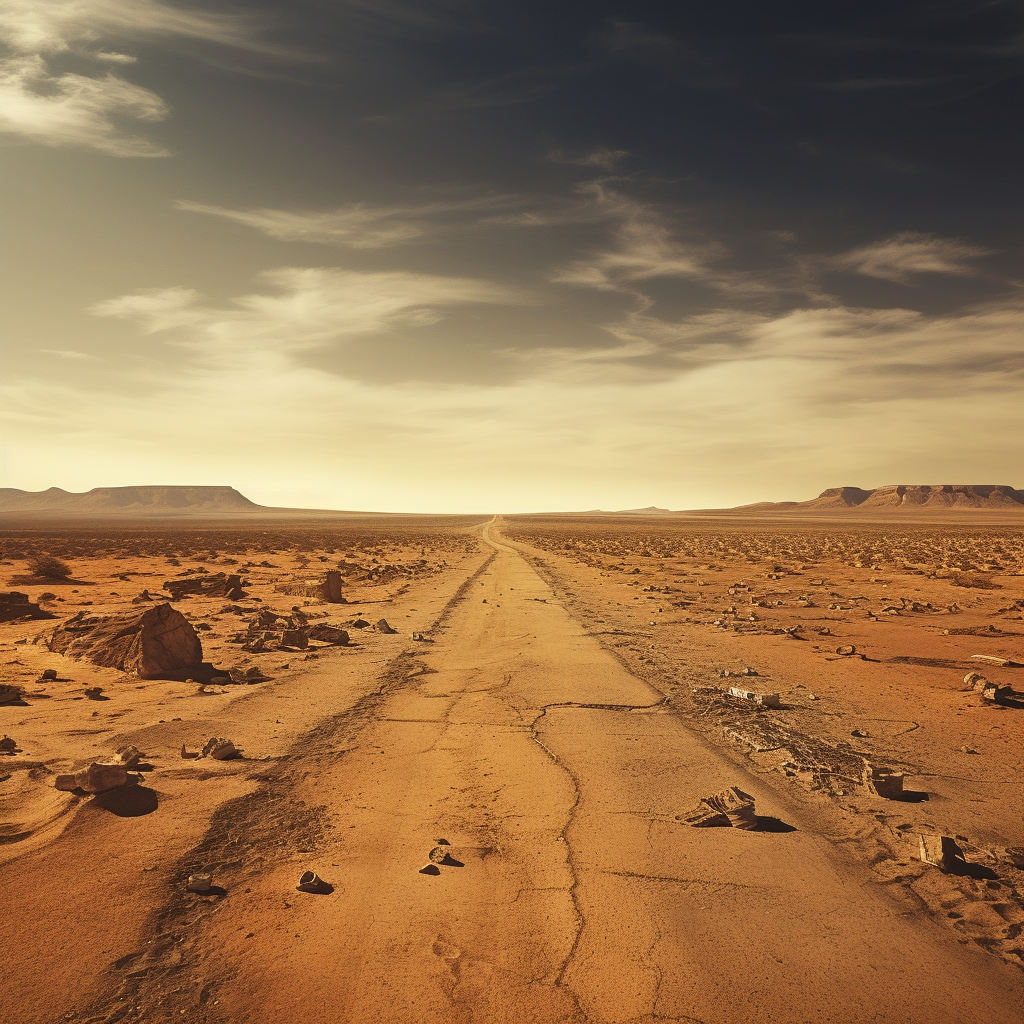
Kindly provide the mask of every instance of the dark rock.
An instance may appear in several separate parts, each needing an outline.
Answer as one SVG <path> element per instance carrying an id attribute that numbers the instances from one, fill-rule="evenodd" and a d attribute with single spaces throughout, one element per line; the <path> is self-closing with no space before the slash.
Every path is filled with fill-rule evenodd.
<path id="1" fill-rule="evenodd" d="M 14 591 L 0 594 L 0 621 L 10 621 L 23 618 L 37 619 L 54 618 L 53 614 L 40 608 L 38 603 L 29 602 L 27 594 Z"/>
<path id="2" fill-rule="evenodd" d="M 295 628 L 283 630 L 280 642 L 281 646 L 302 649 L 308 648 L 308 638 L 304 629 Z"/>
<path id="3" fill-rule="evenodd" d="M 309 628 L 308 635 L 310 639 L 337 645 L 345 645 L 349 643 L 350 639 L 348 631 L 339 627 L 326 624 L 319 624 Z"/>

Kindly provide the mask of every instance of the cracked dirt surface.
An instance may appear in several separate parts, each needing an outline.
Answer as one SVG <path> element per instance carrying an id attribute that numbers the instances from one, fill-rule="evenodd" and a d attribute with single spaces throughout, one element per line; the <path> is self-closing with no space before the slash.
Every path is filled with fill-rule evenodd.
<path id="1" fill-rule="evenodd" d="M 1017 1021 L 1024 1007 L 1022 972 L 961 943 L 897 889 L 882 886 L 856 852 L 834 842 L 813 808 L 717 749 L 672 708 L 664 693 L 631 673 L 566 608 L 517 548 L 487 526 L 482 535 L 494 553 L 457 592 L 438 620 L 433 643 L 395 652 L 357 698 L 338 707 L 214 812 L 208 829 L 168 871 L 169 898 L 140 910 L 127 952 L 97 970 L 95 991 L 66 1018 L 79 1021 L 316 1022 L 495 1024 L 502 1022 L 822 1022 Z M 733 784 L 756 796 L 758 814 L 791 830 L 691 829 L 675 819 L 701 797 Z M 188 872 L 215 865 L 227 894 L 209 898 L 187 897 L 180 886 Z M 314 896 L 294 891 L 299 872 L 309 866 L 335 887 L 332 895 Z M 451 844 L 450 856 L 430 871 L 427 856 L 440 839 Z M 20 1014 L 21 1021 L 60 1019 Z"/>

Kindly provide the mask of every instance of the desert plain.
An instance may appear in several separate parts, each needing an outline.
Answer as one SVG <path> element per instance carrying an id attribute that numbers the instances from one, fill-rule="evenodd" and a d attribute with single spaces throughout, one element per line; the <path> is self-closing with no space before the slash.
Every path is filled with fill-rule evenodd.
<path id="1" fill-rule="evenodd" d="M 0 840 L 5 941 L 0 959 L 0 1018 L 25 1024 L 124 1022 L 458 1024 L 580 1022 L 1013 1022 L 1024 1016 L 1024 671 L 1021 579 L 1024 533 L 1009 520 L 838 521 L 594 516 L 354 517 L 329 523 L 13 525 L 0 532 L 2 590 L 23 593 L 39 612 L 0 623 L 0 685 L 17 694 L 0 708 Z M 74 616 L 128 615 L 171 603 L 200 638 L 205 669 L 149 679 L 54 649 L 53 633 Z M 700 801 L 734 787 L 754 802 L 753 828 L 691 824 Z M 96 793 L 54 782 L 134 746 L 129 784 Z M 166 584 L 236 574 L 242 591 L 229 597 Z M 947 837 L 957 852 L 940 865 L 922 859 L 922 837 Z M 60 557 L 71 569 L 63 580 L 32 576 L 33 557 Z M 341 575 L 342 601 L 324 601 L 312 587 L 332 570 Z M 878 768 L 902 775 L 902 790 L 883 797 L 870 782 Z M 236 757 L 199 756 L 210 738 L 231 740 Z M 348 643 L 314 639 L 322 625 L 346 631 Z M 305 871 L 319 876 L 313 892 L 296 888 Z"/>

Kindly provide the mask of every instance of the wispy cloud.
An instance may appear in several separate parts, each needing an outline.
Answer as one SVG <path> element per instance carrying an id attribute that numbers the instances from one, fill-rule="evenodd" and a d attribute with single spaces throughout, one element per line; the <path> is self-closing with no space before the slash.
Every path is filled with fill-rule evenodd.
<path id="1" fill-rule="evenodd" d="M 672 216 L 654 206 L 629 198 L 606 180 L 582 184 L 579 191 L 590 207 L 592 219 L 606 219 L 611 225 L 611 244 L 584 257 L 558 266 L 550 276 L 551 283 L 566 284 L 606 291 L 620 291 L 632 294 L 644 305 L 650 300 L 637 288 L 643 282 L 663 278 L 686 279 L 713 289 L 739 296 L 769 296 L 784 291 L 797 292 L 813 298 L 821 298 L 802 264 L 791 259 L 772 271 L 754 272 L 728 266 L 731 255 L 729 247 L 703 230 L 687 228 L 677 213 Z"/>
<path id="2" fill-rule="evenodd" d="M 0 10 L 0 40 L 8 54 L 0 58 L 0 131 L 50 146 L 91 148 L 117 157 L 160 157 L 170 155 L 164 147 L 136 135 L 123 125 L 124 121 L 158 122 L 168 115 L 168 107 L 158 95 L 111 72 L 96 76 L 54 72 L 46 59 L 68 51 L 103 64 L 134 64 L 134 56 L 100 48 L 100 41 L 112 36 L 121 40 L 179 37 L 203 40 L 227 46 L 265 52 L 274 50 L 258 40 L 251 18 L 171 6 L 154 0 L 5 0 Z"/>
<path id="3" fill-rule="evenodd" d="M 722 247 L 711 241 L 684 242 L 674 238 L 665 222 L 650 208 L 620 193 L 604 182 L 592 182 L 581 187 L 581 193 L 608 219 L 616 223 L 613 247 L 558 268 L 550 278 L 554 283 L 571 284 L 603 290 L 619 290 L 632 283 L 658 277 L 707 277 L 710 262 L 724 251 Z"/>
<path id="4" fill-rule="evenodd" d="M 76 350 L 67 350 L 59 349 L 43 348 L 36 350 L 42 353 L 59 357 L 64 359 L 76 361 L 85 361 L 97 359 L 94 355 Z"/>
<path id="5" fill-rule="evenodd" d="M 912 232 L 903 232 L 885 240 L 860 247 L 831 260 L 831 265 L 839 269 L 850 270 L 860 274 L 899 283 L 909 283 L 916 274 L 938 274 L 954 276 L 972 276 L 977 272 L 971 261 L 990 254 L 992 251 L 960 240 L 939 238 L 932 235 Z"/>
<path id="6" fill-rule="evenodd" d="M 86 50 L 102 36 L 109 35 L 132 39 L 175 36 L 206 40 L 229 46 L 257 50 L 268 49 L 255 35 L 251 17 L 234 14 L 224 14 L 162 3 L 157 0 L 5 0 L 0 12 L 0 39 L 16 51 L 25 54 L 52 54 L 78 47 Z"/>
<path id="7" fill-rule="evenodd" d="M 765 488 L 773 472 L 783 472 L 792 497 L 816 493 L 838 466 L 877 481 L 947 474 L 950 466 L 973 465 L 979 477 L 1003 477 L 1015 454 L 1022 416 L 1011 367 L 1019 365 L 1019 310 L 996 306 L 950 317 L 926 317 L 911 311 L 805 310 L 779 317 L 728 323 L 729 315 L 674 326 L 709 338 L 724 327 L 744 336 L 746 351 L 643 381 L 621 368 L 638 357 L 621 345 L 608 362 L 596 357 L 538 363 L 528 377 L 510 386 L 362 383 L 311 367 L 290 351 L 240 344 L 227 359 L 180 366 L 170 373 L 147 368 L 122 381 L 107 380 L 101 401 L 90 388 L 30 378 L 0 381 L 0 418 L 32 480 L 31 460 L 73 439 L 110 461 L 88 461 L 81 478 L 158 455 L 163 472 L 175 479 L 219 479 L 228 465 L 235 485 L 273 503 L 313 504 L 309 497 L 273 499 L 260 486 L 311 488 L 310 481 L 341 478 L 345 485 L 326 488 L 320 501 L 328 507 L 467 510 L 581 507 L 581 492 L 594 496 L 586 506 L 630 507 L 639 488 L 660 487 L 658 504 L 689 508 L 713 503 L 692 498 L 694 488 L 747 500 L 742 487 Z M 192 336 L 208 345 L 215 315 L 207 314 Z M 175 430 L 148 414 L 155 407 L 175 409 Z M 674 327 L 650 323 L 656 349 Z M 252 422 L 252 409 L 259 409 L 259 438 L 237 424 Z M 269 485 L 266 466 L 288 466 Z M 338 437 L 358 438 L 358 443 L 338 445 Z"/>
<path id="8" fill-rule="evenodd" d="M 256 348 L 279 351 L 293 351 L 315 348 L 346 337 L 373 334 L 404 326 L 424 326 L 443 320 L 443 308 L 472 303 L 509 304 L 528 300 L 513 289 L 480 280 L 401 272 L 363 273 L 334 268 L 282 268 L 259 275 L 271 291 L 240 296 L 227 307 L 204 306 L 198 293 L 186 287 L 148 290 L 100 302 L 90 309 L 96 315 L 135 320 L 147 333 L 178 331 L 177 340 L 207 354 L 212 360 Z"/>
<path id="9" fill-rule="evenodd" d="M 460 200 L 442 201 L 403 206 L 377 207 L 360 203 L 325 211 L 286 210 L 269 208 L 239 210 L 182 200 L 174 204 L 180 210 L 221 217 L 252 228 L 279 240 L 341 245 L 355 249 L 371 249 L 387 247 L 416 239 L 445 227 L 477 222 L 482 215 L 493 217 L 494 213 L 522 203 L 517 197 L 505 195 L 487 195 Z"/>
<path id="10" fill-rule="evenodd" d="M 557 147 L 550 150 L 547 155 L 547 159 L 555 163 L 576 165 L 586 167 L 596 167 L 606 171 L 612 171 L 624 159 L 630 154 L 627 150 L 613 150 L 602 146 L 582 155 L 572 156 L 563 149 Z"/>
<path id="11" fill-rule="evenodd" d="M 50 74 L 41 56 L 23 56 L 0 61 L 0 130 L 52 146 L 83 146 L 121 157 L 159 157 L 169 155 L 166 149 L 144 138 L 126 132 L 120 124 L 121 118 L 149 122 L 159 121 L 167 116 L 167 108 L 162 99 L 149 90 L 111 74 L 96 78 L 69 73 L 57 76 Z"/>
<path id="12" fill-rule="evenodd" d="M 752 379 L 761 371 L 766 382 L 777 382 L 788 373 L 815 384 L 811 390 L 793 397 L 792 415 L 799 418 L 819 406 L 831 406 L 834 415 L 847 415 L 840 410 L 901 396 L 909 387 L 920 396 L 956 398 L 1016 391 L 1024 380 L 1024 357 L 1018 341 L 1024 325 L 1024 310 L 1016 303 L 1003 301 L 952 315 L 930 316 L 908 309 L 870 309 L 845 307 L 801 308 L 776 316 L 725 308 L 670 321 L 639 311 L 603 327 L 619 344 L 507 351 L 509 356 L 522 361 L 529 377 L 565 385 L 634 387 L 712 372 Z"/>

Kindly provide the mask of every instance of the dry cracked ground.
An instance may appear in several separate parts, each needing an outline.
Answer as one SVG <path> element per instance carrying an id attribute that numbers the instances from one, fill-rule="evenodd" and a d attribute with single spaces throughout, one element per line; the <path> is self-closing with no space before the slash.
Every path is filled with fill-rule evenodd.
<path id="1" fill-rule="evenodd" d="M 572 1022 L 1018 1022 L 1023 1012 L 1020 708 L 985 706 L 959 682 L 974 650 L 1011 657 L 1020 629 L 1006 552 L 989 588 L 950 590 L 950 578 L 823 557 L 744 554 L 742 568 L 723 555 L 618 549 L 585 555 L 548 524 L 495 520 L 374 547 L 376 559 L 406 570 L 351 572 L 337 621 L 385 616 L 400 632 L 354 631 L 351 647 L 257 656 L 270 681 L 207 697 L 182 682 L 116 680 L 117 672 L 62 659 L 33 642 L 47 622 L 4 625 L 4 680 L 59 670 L 48 697 L 0 708 L 0 725 L 22 748 L 0 766 L 3 819 L 0 877 L 7 940 L 0 964 L 4 1021 L 50 1022 L 380 1022 L 386 1024 Z M 128 741 L 140 746 L 152 767 L 132 804 L 55 792 L 52 778 Z M 678 819 L 702 797 L 734 785 L 756 798 L 759 829 L 691 828 Z M 916 835 L 931 829 L 957 835 L 969 861 L 959 873 L 944 873 L 917 860 Z M 222 601 L 183 601 L 214 661 L 232 658 Z M 877 761 L 907 773 L 908 801 L 884 801 L 859 786 L 859 769 Z M 238 761 L 182 760 L 178 749 L 227 734 L 246 752 Z M 293 559 L 276 551 L 248 569 L 253 593 L 274 604 L 271 584 Z M 731 682 L 782 693 L 781 708 L 758 710 L 720 691 Z M 883 613 L 882 589 L 901 586 L 932 611 Z M 121 554 L 114 561 L 138 590 L 153 556 Z M 315 870 L 331 891 L 313 894 L 295 890 L 301 872 Z M 215 878 L 209 895 L 188 893 L 187 877 L 202 870 Z M 103 682 L 110 702 L 81 701 L 81 686 Z M 87 599 L 85 585 L 67 589 L 63 613 Z M 984 669 L 1012 686 L 1013 669 Z M 366 542 L 348 562 L 369 561 Z M 867 657 L 834 655 L 845 644 Z"/>

